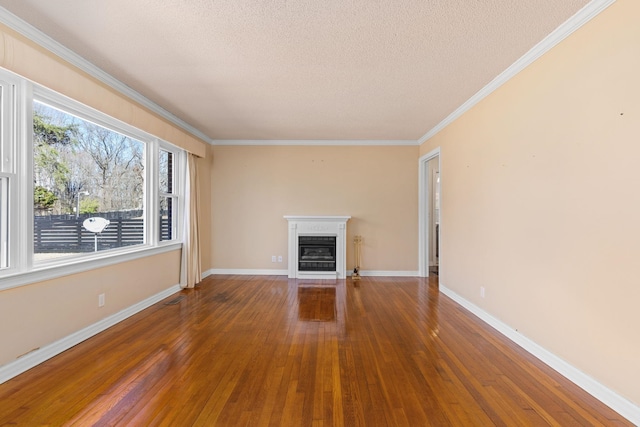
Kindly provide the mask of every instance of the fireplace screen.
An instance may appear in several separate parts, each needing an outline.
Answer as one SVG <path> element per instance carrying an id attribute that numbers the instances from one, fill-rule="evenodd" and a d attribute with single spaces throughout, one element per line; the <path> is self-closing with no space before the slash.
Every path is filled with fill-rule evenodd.
<path id="1" fill-rule="evenodd" d="M 299 261 L 298 271 L 336 271 L 336 236 L 299 236 Z"/>

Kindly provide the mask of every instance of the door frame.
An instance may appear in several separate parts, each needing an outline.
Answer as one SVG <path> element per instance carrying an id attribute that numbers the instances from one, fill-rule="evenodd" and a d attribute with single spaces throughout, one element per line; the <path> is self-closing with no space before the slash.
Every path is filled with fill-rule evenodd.
<path id="1" fill-rule="evenodd" d="M 430 257 L 429 248 L 431 205 L 431 178 L 429 173 L 428 162 L 434 158 L 438 159 L 438 167 L 440 174 L 441 194 L 442 192 L 442 174 L 440 152 L 440 147 L 438 147 L 419 158 L 419 222 L 418 226 L 419 240 L 419 249 L 418 253 L 419 259 L 419 277 L 429 277 L 429 261 Z M 442 235 L 442 221 L 440 221 L 440 235 Z M 442 198 L 440 198 L 440 210 L 442 213 Z"/>

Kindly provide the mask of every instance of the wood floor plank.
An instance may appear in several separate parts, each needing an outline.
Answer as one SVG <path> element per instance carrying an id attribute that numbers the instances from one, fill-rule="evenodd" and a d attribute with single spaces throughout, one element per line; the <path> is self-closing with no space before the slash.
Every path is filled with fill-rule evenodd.
<path id="1" fill-rule="evenodd" d="M 632 425 L 627 421 L 546 366 L 438 291 L 437 279 L 364 277 L 356 287 L 351 281 L 299 281 L 277 276 L 216 276 L 205 279 L 196 289 L 188 290 L 155 305 L 0 386 L 0 425 L 13 425 L 296 426 L 511 426 Z"/>

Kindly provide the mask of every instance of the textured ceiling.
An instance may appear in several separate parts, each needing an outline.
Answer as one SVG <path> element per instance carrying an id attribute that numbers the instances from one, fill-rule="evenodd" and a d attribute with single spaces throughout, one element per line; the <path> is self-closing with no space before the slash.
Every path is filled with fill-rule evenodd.
<path id="1" fill-rule="evenodd" d="M 0 5 L 214 139 L 417 140 L 571 16 L 589 2 L 585 0 L 174 0 L 0 0 Z"/>

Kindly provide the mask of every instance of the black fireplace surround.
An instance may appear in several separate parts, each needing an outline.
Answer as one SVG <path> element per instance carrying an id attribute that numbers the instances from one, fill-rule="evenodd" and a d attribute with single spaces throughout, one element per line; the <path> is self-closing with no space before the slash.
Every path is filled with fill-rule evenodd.
<path id="1" fill-rule="evenodd" d="M 298 252 L 299 256 L 298 263 L 298 271 L 336 271 L 336 236 L 298 236 Z"/>

